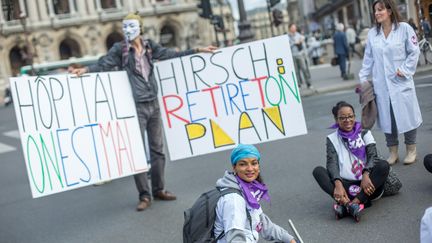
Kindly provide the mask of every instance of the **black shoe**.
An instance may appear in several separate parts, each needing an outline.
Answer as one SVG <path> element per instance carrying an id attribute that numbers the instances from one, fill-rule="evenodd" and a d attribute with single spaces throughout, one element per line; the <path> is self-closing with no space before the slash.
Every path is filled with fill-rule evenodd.
<path id="1" fill-rule="evenodd" d="M 346 206 L 347 208 L 348 213 L 353 217 L 356 222 L 359 222 L 360 220 L 361 212 L 363 211 L 364 207 L 364 205 L 362 204 L 351 203 Z"/>
<path id="2" fill-rule="evenodd" d="M 343 205 L 340 205 L 336 203 L 333 206 L 333 207 L 335 214 L 336 219 L 338 220 L 344 217 L 348 214 L 347 208 Z"/>

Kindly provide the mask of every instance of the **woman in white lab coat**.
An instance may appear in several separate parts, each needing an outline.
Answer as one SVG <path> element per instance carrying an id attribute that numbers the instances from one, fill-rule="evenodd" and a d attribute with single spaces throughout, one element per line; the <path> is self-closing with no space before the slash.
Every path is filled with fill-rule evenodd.
<path id="1" fill-rule="evenodd" d="M 418 45 L 417 37 L 411 26 L 403 22 L 399 22 L 400 18 L 397 8 L 393 0 L 376 0 L 373 5 L 376 26 L 369 31 L 363 62 L 362 68 L 359 73 L 360 82 L 366 82 L 371 74 L 378 110 L 378 125 L 385 134 L 387 146 L 389 147 L 390 155 L 388 159 L 389 164 L 394 164 L 399 160 L 398 153 L 398 134 L 403 133 L 405 137 L 406 151 L 406 156 L 404 160 L 404 164 L 410 164 L 416 162 L 416 140 L 417 128 L 422 124 L 422 118 L 416 94 L 413 78 L 416 68 L 420 52 Z"/>

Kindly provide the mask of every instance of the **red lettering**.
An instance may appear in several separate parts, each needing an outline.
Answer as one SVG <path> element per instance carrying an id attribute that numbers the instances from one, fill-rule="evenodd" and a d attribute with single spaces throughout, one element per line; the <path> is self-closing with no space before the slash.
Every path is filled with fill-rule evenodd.
<path id="1" fill-rule="evenodd" d="M 172 127 L 171 122 L 170 115 L 188 124 L 190 123 L 189 121 L 185 119 L 174 113 L 175 112 L 179 110 L 183 107 L 183 101 L 181 97 L 176 95 L 168 95 L 162 97 L 165 113 L 167 120 L 169 129 L 170 128 Z M 179 100 L 180 102 L 178 106 L 171 110 L 168 109 L 167 104 L 167 99 L 169 98 L 173 98 Z"/>
<path id="2" fill-rule="evenodd" d="M 208 91 L 210 92 L 213 108 L 215 116 L 215 117 L 219 117 L 218 116 L 217 108 L 215 103 L 214 92 L 212 92 L 216 89 L 218 89 L 221 87 L 219 86 L 215 86 L 210 88 L 204 89 L 202 90 L 203 92 Z"/>
<path id="3" fill-rule="evenodd" d="M 262 104 L 262 108 L 263 108 L 267 107 L 265 106 L 264 93 L 262 88 L 261 81 L 266 79 L 269 77 L 265 76 L 263 76 L 258 78 L 252 79 L 249 81 L 254 81 L 254 82 L 256 81 L 258 85 L 260 95 Z"/>
<path id="4" fill-rule="evenodd" d="M 116 148 L 115 144 L 114 139 L 112 135 L 111 125 L 109 121 L 107 125 L 107 129 L 106 133 L 101 123 L 99 126 L 101 134 L 101 139 L 103 143 L 104 151 L 105 156 L 108 170 L 108 174 L 111 179 L 111 174 L 108 157 L 107 150 L 104 137 L 109 137 L 111 136 L 112 143 L 114 147 L 114 150 L 116 154 L 116 158 L 117 156 Z"/>

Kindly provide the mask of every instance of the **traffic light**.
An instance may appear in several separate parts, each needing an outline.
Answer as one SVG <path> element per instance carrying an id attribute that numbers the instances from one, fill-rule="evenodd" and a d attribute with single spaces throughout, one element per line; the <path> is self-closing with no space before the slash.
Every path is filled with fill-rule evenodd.
<path id="1" fill-rule="evenodd" d="M 273 19 L 273 25 L 274 23 L 275 27 L 277 27 L 281 24 L 283 23 L 283 14 L 281 10 L 277 9 L 273 9 L 272 11 Z"/>
<path id="2" fill-rule="evenodd" d="M 219 15 L 213 15 L 212 18 L 212 24 L 216 27 L 217 31 L 223 31 L 225 29 L 224 25 L 224 21 L 222 17 Z"/>
<path id="3" fill-rule="evenodd" d="M 269 3 L 270 3 L 270 7 L 272 7 L 279 3 L 280 3 L 281 0 L 270 0 Z"/>
<path id="4" fill-rule="evenodd" d="M 202 2 L 197 5 L 199 12 L 199 16 L 203 18 L 210 19 L 211 19 L 212 15 L 212 10 L 210 2 L 210 0 L 199 0 Z"/>

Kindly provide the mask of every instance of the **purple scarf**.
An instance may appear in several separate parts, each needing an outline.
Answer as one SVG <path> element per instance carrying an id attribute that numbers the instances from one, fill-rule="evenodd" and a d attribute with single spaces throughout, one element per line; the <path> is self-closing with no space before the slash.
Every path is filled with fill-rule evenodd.
<path id="1" fill-rule="evenodd" d="M 362 128 L 360 123 L 356 121 L 354 125 L 354 128 L 349 132 L 342 131 L 339 127 L 340 126 L 336 123 L 329 128 L 338 128 L 338 135 L 347 141 L 347 146 L 351 153 L 361 160 L 361 161 L 365 161 L 366 159 L 366 147 L 361 135 Z"/>
<path id="2" fill-rule="evenodd" d="M 262 198 L 269 202 L 271 200 L 270 199 L 266 185 L 261 183 L 256 180 L 253 180 L 255 181 L 249 183 L 244 181 L 239 177 L 236 174 L 236 178 L 242 191 L 244 195 L 245 199 L 249 206 L 257 210 L 260 206 L 259 202 Z"/>

